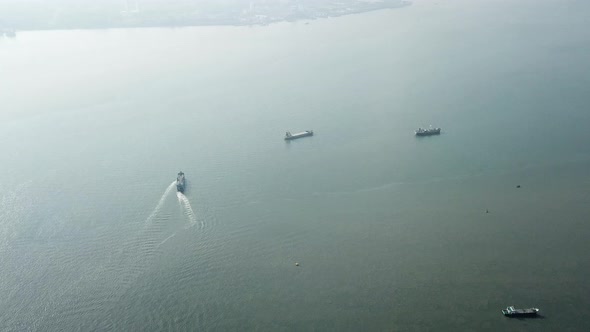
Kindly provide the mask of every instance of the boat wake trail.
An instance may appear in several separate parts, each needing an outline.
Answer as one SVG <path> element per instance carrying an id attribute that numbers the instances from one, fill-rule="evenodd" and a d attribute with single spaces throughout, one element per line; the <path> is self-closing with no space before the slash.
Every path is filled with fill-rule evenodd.
<path id="1" fill-rule="evenodd" d="M 157 248 L 158 248 L 165 243 L 170 239 L 176 235 L 176 232 L 174 233 L 159 243 L 156 247 Z"/>
<path id="2" fill-rule="evenodd" d="M 183 193 L 177 191 L 177 195 L 179 202 L 184 210 L 185 215 L 188 217 L 190 223 L 189 227 L 193 227 L 198 221 L 196 216 L 188 199 Z M 202 220 L 200 222 L 200 227 L 203 228 L 204 224 Z"/>
<path id="3" fill-rule="evenodd" d="M 74 318 L 82 310 L 106 307 L 108 312 L 104 314 L 108 317 L 116 315 L 116 311 L 121 310 L 121 301 L 134 286 L 139 278 L 146 272 L 153 263 L 155 257 L 162 251 L 161 246 L 173 239 L 178 231 L 178 225 L 169 221 L 175 217 L 168 211 L 170 200 L 177 181 L 174 181 L 168 185 L 156 205 L 147 217 L 144 215 L 126 229 L 127 234 L 121 243 L 112 243 L 113 247 L 108 250 L 110 254 L 86 274 L 74 283 L 72 287 L 63 294 L 63 298 L 58 312 L 64 312 Z M 89 308 L 81 309 L 77 306 L 79 302 L 74 300 L 80 296 L 79 290 L 91 290 L 85 298 L 92 298 Z M 108 325 L 104 328 L 97 328 L 97 330 L 109 329 Z"/>
<path id="4" fill-rule="evenodd" d="M 175 187 L 176 181 L 173 181 L 166 189 L 164 193 L 161 197 L 158 203 L 154 209 L 144 222 L 147 223 L 151 221 L 157 216 L 161 209 L 166 199 L 174 187 Z"/>

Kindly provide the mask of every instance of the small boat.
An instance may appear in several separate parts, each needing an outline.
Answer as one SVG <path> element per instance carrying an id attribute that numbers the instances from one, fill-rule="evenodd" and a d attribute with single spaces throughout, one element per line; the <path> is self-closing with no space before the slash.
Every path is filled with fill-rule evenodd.
<path id="1" fill-rule="evenodd" d="M 176 182 L 177 191 L 183 193 L 184 193 L 185 187 L 185 177 L 183 172 L 181 170 L 178 174 Z"/>
<path id="2" fill-rule="evenodd" d="M 505 309 L 502 310 L 502 312 L 505 316 L 510 317 L 529 317 L 536 316 L 539 311 L 539 308 L 515 309 L 514 306 L 510 306 Z"/>
<path id="3" fill-rule="evenodd" d="M 303 132 L 292 134 L 288 131 L 287 131 L 284 139 L 287 140 L 292 140 L 300 138 L 309 136 L 313 136 L 313 130 L 309 130 Z"/>
<path id="4" fill-rule="evenodd" d="M 434 128 L 430 127 L 429 129 L 418 128 L 415 132 L 415 135 L 418 136 L 424 136 L 439 135 L 441 132 L 441 128 Z"/>

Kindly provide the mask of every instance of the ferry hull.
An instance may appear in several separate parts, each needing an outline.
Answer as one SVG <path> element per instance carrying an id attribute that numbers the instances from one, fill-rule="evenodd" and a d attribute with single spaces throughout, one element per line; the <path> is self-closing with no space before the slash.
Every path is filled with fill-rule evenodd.
<path id="1" fill-rule="evenodd" d="M 179 171 L 176 182 L 176 187 L 178 192 L 184 193 L 185 187 L 185 180 L 184 173 Z"/>

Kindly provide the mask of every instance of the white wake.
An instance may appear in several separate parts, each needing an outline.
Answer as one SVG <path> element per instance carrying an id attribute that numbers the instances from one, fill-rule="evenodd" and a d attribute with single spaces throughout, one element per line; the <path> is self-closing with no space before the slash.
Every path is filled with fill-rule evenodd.
<path id="1" fill-rule="evenodd" d="M 190 227 L 194 226 L 197 222 L 197 218 L 188 199 L 183 193 L 179 192 L 177 192 L 177 196 L 180 203 L 184 210 L 184 211 L 188 218 L 190 223 L 189 227 Z M 202 227 L 204 226 L 202 220 L 200 226 Z"/>
<path id="2" fill-rule="evenodd" d="M 175 187 L 176 181 L 173 181 L 166 189 L 164 193 L 161 197 L 158 203 L 154 209 L 144 222 L 147 223 L 154 219 L 153 218 L 157 216 L 161 209 L 165 201 L 166 197 L 170 194 L 171 190 Z"/>

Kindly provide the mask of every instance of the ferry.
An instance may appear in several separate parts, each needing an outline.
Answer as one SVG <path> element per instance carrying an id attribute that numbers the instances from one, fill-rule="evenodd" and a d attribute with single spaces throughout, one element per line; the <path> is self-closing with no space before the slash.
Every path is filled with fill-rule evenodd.
<path id="1" fill-rule="evenodd" d="M 536 316 L 539 311 L 539 308 L 515 309 L 514 306 L 510 306 L 505 309 L 502 310 L 502 312 L 505 316 L 510 317 L 529 317 Z"/>
<path id="2" fill-rule="evenodd" d="M 439 135 L 441 132 L 441 128 L 432 128 L 432 127 L 428 129 L 419 128 L 415 131 L 415 135 L 418 136 L 424 136 Z"/>
<path id="3" fill-rule="evenodd" d="M 183 172 L 181 171 L 180 171 L 177 176 L 176 185 L 178 193 L 179 192 L 184 193 L 185 187 L 185 177 Z"/>
<path id="4" fill-rule="evenodd" d="M 284 139 L 287 140 L 292 140 L 300 138 L 309 136 L 313 136 L 313 130 L 309 130 L 303 132 L 292 134 L 288 131 L 287 131 Z"/>

